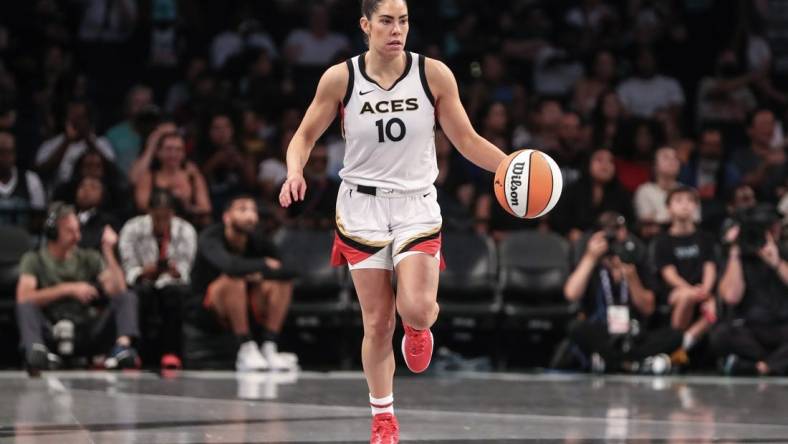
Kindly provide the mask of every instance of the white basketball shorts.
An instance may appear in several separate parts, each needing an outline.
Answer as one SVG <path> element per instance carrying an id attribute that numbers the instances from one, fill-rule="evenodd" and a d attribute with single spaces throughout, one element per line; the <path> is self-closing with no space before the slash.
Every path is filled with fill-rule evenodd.
<path id="1" fill-rule="evenodd" d="M 358 186 L 343 181 L 338 192 L 336 210 L 336 231 L 331 259 L 334 267 L 347 263 L 350 269 L 370 268 L 391 270 L 403 259 L 410 255 L 422 253 L 433 256 L 440 261 L 441 270 L 445 266 L 440 252 L 442 219 L 437 201 L 437 194 L 434 185 L 420 191 L 402 192 L 388 189 Z"/>

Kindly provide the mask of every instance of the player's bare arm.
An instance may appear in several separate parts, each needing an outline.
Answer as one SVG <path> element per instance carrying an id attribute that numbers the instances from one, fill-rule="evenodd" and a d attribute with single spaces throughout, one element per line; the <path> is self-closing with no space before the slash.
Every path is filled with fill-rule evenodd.
<path id="1" fill-rule="evenodd" d="M 286 207 L 296 201 L 303 200 L 306 190 L 306 185 L 303 175 L 303 169 L 316 142 L 333 121 L 336 116 L 338 107 L 344 96 L 347 86 L 349 76 L 346 64 L 342 63 L 333 66 L 326 71 L 320 79 L 314 99 L 307 110 L 299 127 L 289 145 L 286 158 L 288 174 L 286 180 L 282 187 L 279 198 L 281 206 Z"/>
<path id="2" fill-rule="evenodd" d="M 460 100 L 456 79 L 450 69 L 444 63 L 427 57 L 425 65 L 427 80 L 430 88 L 435 98 L 435 104 L 439 123 L 451 142 L 460 152 L 466 158 L 483 169 L 494 172 L 506 155 L 494 145 L 479 135 L 474 129 Z"/>

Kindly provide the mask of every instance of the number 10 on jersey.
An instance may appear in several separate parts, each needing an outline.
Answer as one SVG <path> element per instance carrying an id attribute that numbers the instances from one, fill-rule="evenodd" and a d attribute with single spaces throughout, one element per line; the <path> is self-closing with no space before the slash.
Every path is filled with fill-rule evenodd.
<path id="1" fill-rule="evenodd" d="M 384 120 L 382 119 L 376 121 L 375 123 L 378 129 L 379 143 L 384 143 L 387 139 L 394 142 L 402 141 L 406 134 L 406 128 L 404 122 L 398 118 L 393 118 L 384 124 Z M 395 123 L 398 128 L 394 129 Z"/>

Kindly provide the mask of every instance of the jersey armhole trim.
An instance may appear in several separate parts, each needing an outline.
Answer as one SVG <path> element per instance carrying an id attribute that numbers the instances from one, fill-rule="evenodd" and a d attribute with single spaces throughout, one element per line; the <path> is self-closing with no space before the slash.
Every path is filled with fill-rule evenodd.
<path id="1" fill-rule="evenodd" d="M 351 97 L 353 89 L 354 81 L 354 70 L 353 66 L 352 59 L 347 59 L 346 63 L 348 71 L 348 83 L 346 88 L 346 92 L 342 102 L 342 106 L 346 107 Z"/>
<path id="2" fill-rule="evenodd" d="M 435 106 L 435 100 L 433 95 L 430 89 L 426 76 L 426 71 L 425 66 L 426 56 L 419 54 L 418 58 L 419 74 L 422 86 L 426 95 L 433 107 Z"/>

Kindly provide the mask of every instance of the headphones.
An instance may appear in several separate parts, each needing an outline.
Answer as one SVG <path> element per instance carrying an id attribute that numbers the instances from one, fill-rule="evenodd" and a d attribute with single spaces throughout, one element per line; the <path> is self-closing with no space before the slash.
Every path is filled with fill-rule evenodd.
<path id="1" fill-rule="evenodd" d="M 43 232 L 45 236 L 48 240 L 55 241 L 59 238 L 57 221 L 61 218 L 74 211 L 72 206 L 60 201 L 55 201 L 50 205 L 46 219 L 44 223 Z"/>

